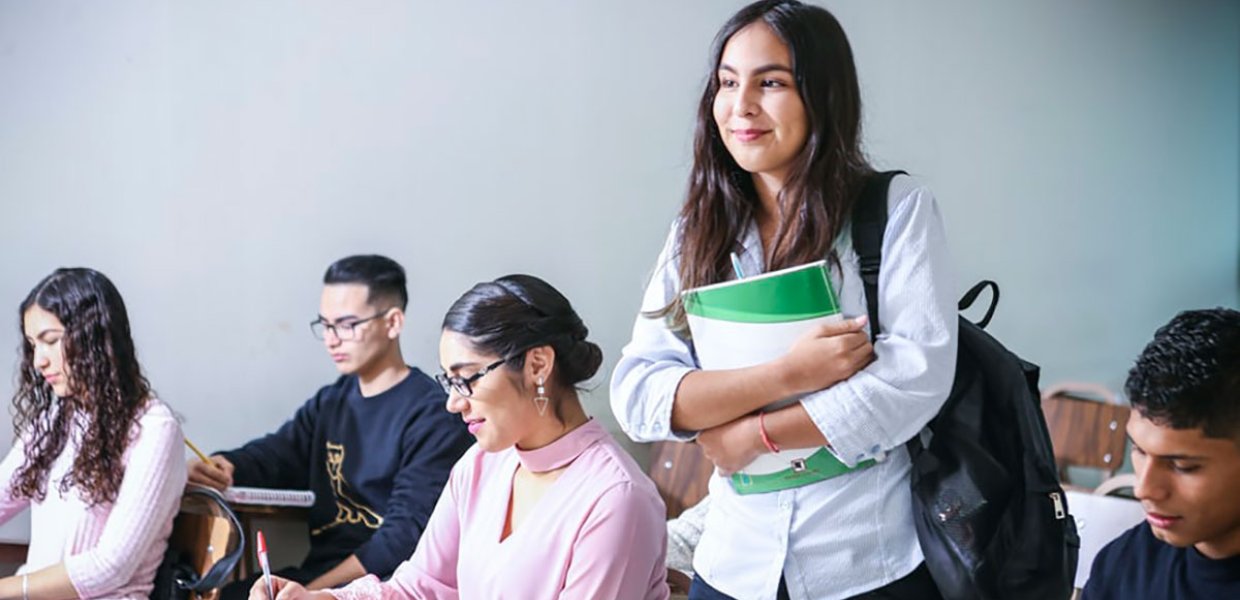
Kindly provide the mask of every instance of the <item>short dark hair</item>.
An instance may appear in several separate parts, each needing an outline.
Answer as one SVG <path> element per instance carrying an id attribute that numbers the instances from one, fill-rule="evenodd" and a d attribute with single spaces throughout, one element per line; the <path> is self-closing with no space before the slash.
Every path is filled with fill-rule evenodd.
<path id="1" fill-rule="evenodd" d="M 475 349 L 508 359 L 508 366 L 519 369 L 524 366 L 525 350 L 545 345 L 554 348 L 556 381 L 563 386 L 574 387 L 593 376 L 601 365 L 603 356 L 600 347 L 586 339 L 589 331 L 566 297 L 545 281 L 530 275 L 515 274 L 502 277 L 494 281 L 476 284 L 451 306 L 444 318 L 442 329 L 465 335 Z M 552 403 L 556 417 L 562 419 L 559 403 Z"/>
<path id="2" fill-rule="evenodd" d="M 400 264 L 389 258 L 379 255 L 356 255 L 340 259 L 328 267 L 323 279 L 324 285 L 337 284 L 359 284 L 366 285 L 368 289 L 367 302 L 374 305 L 381 301 L 389 301 L 403 310 L 407 307 L 408 297 L 405 270 Z"/>
<path id="3" fill-rule="evenodd" d="M 1125 390 L 1136 410 L 1147 419 L 1177 429 L 1201 428 L 1207 437 L 1240 439 L 1240 311 L 1220 308 L 1182 312 L 1156 332 L 1154 338 L 1145 348 L 1129 372 Z"/>

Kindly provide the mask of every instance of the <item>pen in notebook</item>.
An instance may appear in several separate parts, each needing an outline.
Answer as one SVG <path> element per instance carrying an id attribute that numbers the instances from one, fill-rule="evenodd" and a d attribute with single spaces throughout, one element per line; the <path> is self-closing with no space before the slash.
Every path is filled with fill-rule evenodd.
<path id="1" fill-rule="evenodd" d="M 739 258 L 735 252 L 730 255 L 731 257 L 732 265 L 734 269 L 737 279 L 743 279 L 744 275 Z"/>
<path id="2" fill-rule="evenodd" d="M 268 600 L 275 598 L 273 590 L 266 543 L 263 533 L 259 530 L 256 534 L 256 551 L 258 560 L 265 580 Z"/>

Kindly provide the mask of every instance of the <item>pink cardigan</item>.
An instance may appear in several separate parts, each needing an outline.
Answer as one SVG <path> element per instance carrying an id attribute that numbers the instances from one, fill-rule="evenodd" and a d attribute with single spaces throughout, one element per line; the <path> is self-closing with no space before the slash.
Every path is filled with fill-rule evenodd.
<path id="1" fill-rule="evenodd" d="M 79 420 L 63 453 L 55 460 L 48 475 L 45 500 L 37 502 L 12 497 L 10 482 L 24 460 L 24 444 L 19 437 L 0 466 L 0 523 L 31 507 L 31 539 L 26 563 L 18 573 L 31 573 L 63 562 L 73 586 L 81 598 L 147 598 L 152 590 L 155 572 L 163 556 L 186 481 L 181 428 L 169 407 L 154 398 L 137 421 L 124 455 L 125 472 L 115 503 L 90 508 L 73 488 L 62 496 L 58 485 L 71 468 L 85 424 Z"/>
<path id="2" fill-rule="evenodd" d="M 665 508 L 651 480 L 597 422 L 592 420 L 543 448 L 528 452 L 512 449 L 488 454 L 473 446 L 456 465 L 413 556 L 400 566 L 387 583 L 371 575 L 330 593 L 344 600 L 367 598 L 471 599 L 475 598 L 533 600 L 590 598 L 660 600 L 668 598 L 665 561 L 666 541 Z M 538 473 L 569 464 L 516 531 L 500 542 L 513 479 L 519 463 Z"/>

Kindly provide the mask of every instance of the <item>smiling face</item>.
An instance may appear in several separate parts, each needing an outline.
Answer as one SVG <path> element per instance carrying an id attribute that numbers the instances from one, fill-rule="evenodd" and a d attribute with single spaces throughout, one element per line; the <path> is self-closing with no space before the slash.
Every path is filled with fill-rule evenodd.
<path id="1" fill-rule="evenodd" d="M 457 389 L 450 389 L 446 406 L 449 412 L 460 415 L 476 438 L 481 449 L 488 452 L 496 452 L 519 444 L 537 433 L 540 417 L 528 391 L 522 389 L 523 371 L 516 371 L 501 363 L 470 383 L 471 394 L 467 398 Z M 499 361 L 501 357 L 480 353 L 473 348 L 467 337 L 459 333 L 445 330 L 441 336 L 439 352 L 441 366 L 448 376 L 468 379 Z"/>
<path id="2" fill-rule="evenodd" d="M 64 326 L 56 316 L 36 304 L 30 307 L 23 316 L 23 330 L 26 341 L 33 348 L 32 364 L 52 388 L 55 395 L 62 398 L 70 396 L 69 371 L 65 358 L 63 340 L 66 334 Z"/>
<path id="3" fill-rule="evenodd" d="M 787 46 L 765 22 L 757 21 L 741 29 L 729 39 L 723 50 L 717 75 L 719 83 L 713 106 L 714 119 L 725 146 L 739 166 L 750 173 L 773 176 L 781 182 L 785 180 L 790 166 L 805 146 L 808 135 L 808 120 L 804 105 L 795 84 L 791 54 Z"/>
<path id="4" fill-rule="evenodd" d="M 1126 430 L 1132 442 L 1132 461 L 1138 482 L 1133 491 L 1142 503 L 1154 535 L 1165 542 L 1178 547 L 1192 546 L 1211 559 L 1240 555 L 1240 447 L 1236 440 L 1206 437 L 1200 429 L 1176 429 L 1158 424 L 1133 411 Z"/>

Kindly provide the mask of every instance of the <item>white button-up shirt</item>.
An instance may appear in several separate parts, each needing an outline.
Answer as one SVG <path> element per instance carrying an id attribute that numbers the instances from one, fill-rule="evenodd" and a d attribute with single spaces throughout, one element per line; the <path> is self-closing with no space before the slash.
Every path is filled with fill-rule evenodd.
<path id="1" fill-rule="evenodd" d="M 724 477 L 713 476 L 709 486 L 712 502 L 693 562 L 694 570 L 717 590 L 739 599 L 774 599 L 782 575 L 793 600 L 847 598 L 885 585 L 910 573 L 924 560 L 914 530 L 909 485 L 910 460 L 902 445 L 920 432 L 945 401 L 953 382 L 957 347 L 956 294 L 941 215 L 932 193 L 908 176 L 896 176 L 891 183 L 879 289 L 880 333 L 875 344 L 876 361 L 850 378 L 799 400 L 841 461 L 850 466 L 870 458 L 886 459 L 872 467 L 799 488 L 764 494 L 737 495 Z M 623 430 L 637 442 L 688 438 L 695 432 L 672 432 L 670 418 L 679 380 L 697 367 L 691 342 L 671 332 L 662 320 L 639 316 L 611 380 L 611 405 Z M 830 273 L 846 318 L 867 314 L 863 285 L 847 226 L 835 246 L 841 266 Z M 677 226 L 673 226 L 644 297 L 642 311 L 659 310 L 679 293 Z M 744 273 L 761 273 L 766 269 L 758 229 L 752 224 L 746 233 L 740 258 Z"/>

